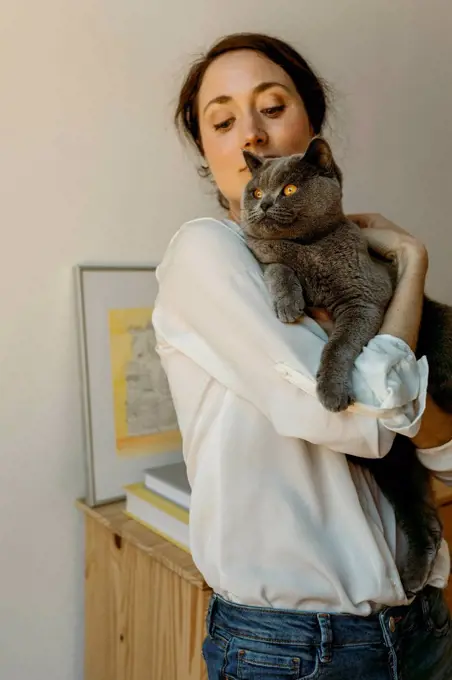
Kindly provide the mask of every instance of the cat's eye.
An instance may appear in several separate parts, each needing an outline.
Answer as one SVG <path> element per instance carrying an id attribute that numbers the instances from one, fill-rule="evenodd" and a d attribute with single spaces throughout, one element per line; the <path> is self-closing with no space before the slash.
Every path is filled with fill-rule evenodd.
<path id="1" fill-rule="evenodd" d="M 257 188 L 253 190 L 253 195 L 255 199 L 260 200 L 263 196 L 263 191 L 259 188 Z"/>
<path id="2" fill-rule="evenodd" d="M 289 184 L 284 187 L 283 192 L 285 196 L 290 196 L 297 192 L 297 187 L 293 184 Z"/>

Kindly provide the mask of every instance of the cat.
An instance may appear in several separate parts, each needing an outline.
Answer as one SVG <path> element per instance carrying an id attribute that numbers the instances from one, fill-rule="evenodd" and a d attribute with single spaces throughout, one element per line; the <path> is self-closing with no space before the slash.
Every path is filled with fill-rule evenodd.
<path id="1" fill-rule="evenodd" d="M 343 412 L 353 401 L 351 375 L 353 364 L 365 346 L 379 331 L 397 280 L 396 264 L 370 253 L 360 228 L 345 216 L 342 207 L 343 174 L 335 161 L 330 147 L 324 139 L 315 137 L 304 154 L 268 159 L 243 150 L 244 158 L 252 176 L 243 193 L 241 211 L 241 220 L 247 245 L 264 268 L 264 277 L 278 318 L 287 324 L 298 321 L 307 307 L 324 307 L 334 320 L 333 330 L 323 350 L 316 379 L 318 399 L 331 412 Z M 431 474 L 418 460 L 412 440 L 397 434 L 390 452 L 382 459 L 347 458 L 371 472 L 384 495 L 393 506 L 398 524 L 406 536 L 408 549 L 400 574 L 407 597 L 411 597 L 423 587 L 428 578 L 442 539 L 442 528 L 431 490 Z M 423 313 L 416 355 L 426 355 L 429 363 L 429 392 L 438 405 L 452 413 L 452 308 L 424 297 Z"/>

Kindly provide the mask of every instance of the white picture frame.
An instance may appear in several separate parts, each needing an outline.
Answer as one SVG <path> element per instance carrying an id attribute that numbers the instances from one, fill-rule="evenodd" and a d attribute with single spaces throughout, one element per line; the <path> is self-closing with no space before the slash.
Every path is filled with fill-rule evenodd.
<path id="1" fill-rule="evenodd" d="M 86 503 L 92 507 L 125 498 L 124 486 L 143 480 L 146 468 L 182 460 L 181 437 L 166 377 L 155 349 L 155 338 L 151 320 L 157 289 L 156 265 L 78 264 L 75 269 L 84 428 L 84 442 L 87 480 Z"/>

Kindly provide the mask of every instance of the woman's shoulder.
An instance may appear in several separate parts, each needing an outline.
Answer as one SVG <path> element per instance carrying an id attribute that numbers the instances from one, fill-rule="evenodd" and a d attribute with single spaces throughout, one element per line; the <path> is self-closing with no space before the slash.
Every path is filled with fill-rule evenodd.
<path id="1" fill-rule="evenodd" d="M 211 217 L 200 217 L 185 222 L 178 230 L 172 238 L 170 245 L 183 241 L 186 243 L 201 240 L 206 243 L 214 243 L 220 241 L 224 243 L 228 242 L 242 247 L 246 245 L 240 226 L 231 220 Z"/>
<path id="2" fill-rule="evenodd" d="M 212 217 L 202 217 L 185 222 L 176 232 L 169 243 L 160 267 L 161 271 L 168 266 L 184 263 L 192 267 L 212 268 L 218 266 L 241 270 L 254 267 L 257 263 L 247 246 L 239 225 L 227 219 L 222 220 Z"/>

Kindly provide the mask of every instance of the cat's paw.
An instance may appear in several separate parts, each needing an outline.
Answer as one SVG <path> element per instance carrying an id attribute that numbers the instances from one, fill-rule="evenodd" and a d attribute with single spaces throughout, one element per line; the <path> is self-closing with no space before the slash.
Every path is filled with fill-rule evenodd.
<path id="1" fill-rule="evenodd" d="M 292 293 L 278 298 L 274 301 L 274 310 L 279 320 L 284 323 L 294 323 L 300 320 L 304 313 L 305 303 L 301 291 L 296 294 Z"/>
<path id="2" fill-rule="evenodd" d="M 346 410 L 350 405 L 354 403 L 354 400 L 348 381 L 334 381 L 329 377 L 318 373 L 317 380 L 317 392 L 319 400 L 324 407 L 329 411 L 334 412 L 340 412 Z"/>

